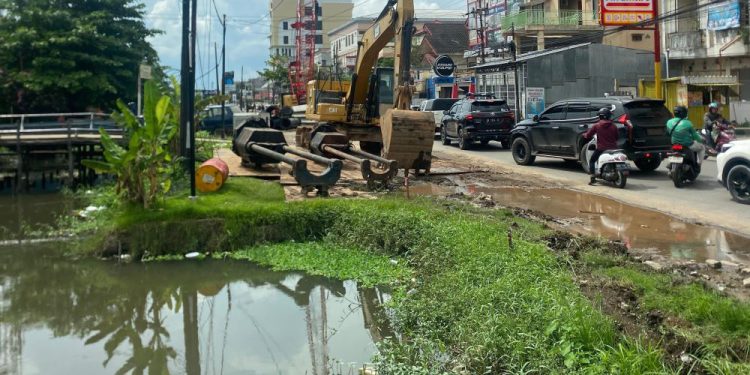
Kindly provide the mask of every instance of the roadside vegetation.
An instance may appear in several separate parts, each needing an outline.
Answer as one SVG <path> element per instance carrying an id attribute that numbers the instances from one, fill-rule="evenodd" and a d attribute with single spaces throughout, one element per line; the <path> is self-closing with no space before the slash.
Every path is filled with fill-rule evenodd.
<path id="1" fill-rule="evenodd" d="M 390 285 L 393 291 L 389 305 L 391 321 L 399 335 L 380 343 L 376 363 L 380 374 L 500 373 L 584 373 L 599 374 L 690 373 L 730 374 L 749 373 L 750 306 L 675 275 L 653 272 L 632 261 L 614 244 L 557 233 L 509 211 L 477 208 L 461 201 L 387 198 L 376 200 L 313 200 L 285 203 L 282 189 L 278 185 L 256 180 L 233 178 L 217 193 L 190 200 L 182 193 L 173 193 L 152 209 L 129 206 L 98 212 L 87 226 L 78 226 L 78 234 L 90 233 L 85 248 L 103 256 L 127 252 L 135 259 L 173 258 L 194 250 L 218 258 L 253 261 L 280 270 L 300 270 L 317 275 L 357 280 L 366 285 Z"/>

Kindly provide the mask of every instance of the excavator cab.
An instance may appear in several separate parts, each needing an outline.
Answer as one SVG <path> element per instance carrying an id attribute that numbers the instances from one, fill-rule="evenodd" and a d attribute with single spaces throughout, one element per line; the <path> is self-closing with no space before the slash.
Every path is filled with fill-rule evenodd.
<path id="1" fill-rule="evenodd" d="M 368 118 L 379 118 L 389 108 L 393 108 L 393 102 L 394 69 L 389 67 L 375 67 L 370 77 L 367 101 L 367 112 Z"/>

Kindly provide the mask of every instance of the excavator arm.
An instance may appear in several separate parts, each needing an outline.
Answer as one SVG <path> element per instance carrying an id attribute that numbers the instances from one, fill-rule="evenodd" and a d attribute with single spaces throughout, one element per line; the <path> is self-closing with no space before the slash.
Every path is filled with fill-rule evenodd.
<path id="1" fill-rule="evenodd" d="M 367 84 L 380 53 L 390 41 L 394 39 L 394 75 L 393 94 L 395 99 L 394 108 L 403 109 L 408 109 L 411 99 L 410 80 L 410 60 L 411 42 L 414 24 L 414 9 L 412 0 L 389 0 L 385 7 L 371 27 L 364 33 L 358 45 L 357 60 L 352 78 L 352 84 L 346 98 L 350 111 L 355 106 L 360 107 L 366 103 L 370 86 Z"/>

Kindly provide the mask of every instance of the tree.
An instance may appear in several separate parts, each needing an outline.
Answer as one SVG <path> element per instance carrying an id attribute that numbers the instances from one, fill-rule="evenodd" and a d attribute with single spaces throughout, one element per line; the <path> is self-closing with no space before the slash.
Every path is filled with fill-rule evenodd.
<path id="1" fill-rule="evenodd" d="M 128 102 L 135 101 L 139 64 L 144 63 L 157 66 L 157 55 L 145 38 L 155 35 L 157 31 L 146 28 L 143 19 L 145 6 L 137 0 L 81 0 L 73 1 L 51 0 L 0 0 L 0 41 L 0 112 L 63 112 L 82 111 L 92 108 L 109 109 L 118 97 Z"/>
<path id="2" fill-rule="evenodd" d="M 290 85 L 289 78 L 288 60 L 285 56 L 277 55 L 272 55 L 269 60 L 266 61 L 266 68 L 261 71 L 257 71 L 259 75 L 271 83 L 273 91 L 272 96 L 275 96 L 275 93 L 278 88 L 287 87 Z"/>

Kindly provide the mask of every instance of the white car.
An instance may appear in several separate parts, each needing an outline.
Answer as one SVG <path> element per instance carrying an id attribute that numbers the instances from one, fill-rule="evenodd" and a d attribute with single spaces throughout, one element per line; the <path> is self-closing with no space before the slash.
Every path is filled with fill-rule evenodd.
<path id="1" fill-rule="evenodd" d="M 734 141 L 723 145 L 721 152 L 717 157 L 718 177 L 719 182 L 728 189 L 735 201 L 744 204 L 750 204 L 750 140 L 743 140 L 739 141 Z"/>
<path id="2" fill-rule="evenodd" d="M 436 127 L 436 133 L 441 131 L 440 130 L 443 116 L 445 111 L 450 109 L 454 103 L 458 101 L 458 99 L 444 98 L 440 98 L 436 99 L 429 99 L 422 102 L 420 106 L 420 111 L 427 112 L 431 112 L 433 115 Z"/>

